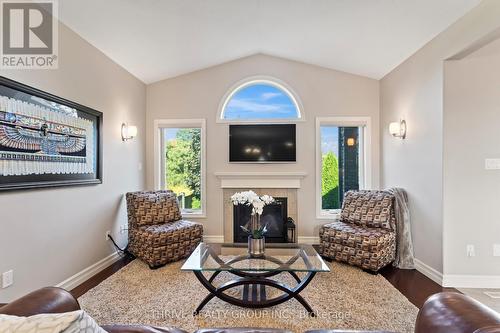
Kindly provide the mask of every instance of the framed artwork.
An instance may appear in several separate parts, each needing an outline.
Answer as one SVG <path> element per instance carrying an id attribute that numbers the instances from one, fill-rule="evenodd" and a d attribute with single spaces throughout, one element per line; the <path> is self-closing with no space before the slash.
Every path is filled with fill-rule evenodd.
<path id="1" fill-rule="evenodd" d="M 95 110 L 0 76 L 0 190 L 6 190 L 102 183 L 102 113 Z"/>

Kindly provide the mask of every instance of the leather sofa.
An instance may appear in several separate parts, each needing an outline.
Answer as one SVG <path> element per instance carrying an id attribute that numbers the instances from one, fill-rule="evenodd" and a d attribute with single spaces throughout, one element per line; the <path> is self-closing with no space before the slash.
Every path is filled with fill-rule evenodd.
<path id="1" fill-rule="evenodd" d="M 415 327 L 415 333 L 500 333 L 500 315 L 469 297 L 458 293 L 445 292 L 433 295 L 425 302 L 418 314 Z M 62 289 L 53 287 L 46 287 L 33 292 L 0 308 L 0 314 L 4 314 L 20 316 L 29 316 L 41 313 L 59 313 L 79 310 L 80 306 L 75 298 L 68 292 Z M 104 325 L 103 329 L 111 333 L 187 333 L 180 329 L 172 327 L 165 327 L 161 328 L 141 325 Z M 210 328 L 208 329 L 200 329 L 195 333 L 289 333 L 288 331 L 279 329 L 249 328 Z M 305 333 L 343 333 L 352 332 L 361 333 L 361 331 L 331 330 L 312 330 Z"/>

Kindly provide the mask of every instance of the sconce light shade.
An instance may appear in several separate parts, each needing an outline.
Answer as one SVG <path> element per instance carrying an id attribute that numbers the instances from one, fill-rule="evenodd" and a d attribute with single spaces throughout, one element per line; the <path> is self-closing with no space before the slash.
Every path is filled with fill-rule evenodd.
<path id="1" fill-rule="evenodd" d="M 355 146 L 356 140 L 355 142 L 355 138 L 348 138 L 347 141 L 347 146 L 351 147 L 354 146 Z"/>
<path id="2" fill-rule="evenodd" d="M 125 141 L 132 139 L 137 136 L 137 128 L 136 126 L 128 125 L 125 123 L 123 123 L 121 129 L 122 140 Z"/>
<path id="3" fill-rule="evenodd" d="M 391 135 L 398 138 L 405 139 L 407 130 L 406 121 L 404 120 L 399 121 L 401 122 L 391 122 L 389 126 L 389 131 Z"/>

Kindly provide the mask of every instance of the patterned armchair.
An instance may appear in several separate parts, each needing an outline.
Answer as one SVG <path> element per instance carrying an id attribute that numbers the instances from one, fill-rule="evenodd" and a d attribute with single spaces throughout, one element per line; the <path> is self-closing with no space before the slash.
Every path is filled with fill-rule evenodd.
<path id="1" fill-rule="evenodd" d="M 324 225 L 320 230 L 320 254 L 325 257 L 360 267 L 366 270 L 375 272 L 395 260 L 396 251 L 396 238 L 394 202 L 394 195 L 384 191 L 349 191 L 345 194 L 340 221 Z"/>
<path id="2" fill-rule="evenodd" d="M 146 262 L 152 269 L 161 267 L 168 263 L 187 257 L 202 240 L 203 228 L 201 224 L 183 220 L 181 214 L 176 196 L 172 191 L 144 191 L 126 193 L 129 234 L 129 242 L 128 249 L 132 254 Z"/>

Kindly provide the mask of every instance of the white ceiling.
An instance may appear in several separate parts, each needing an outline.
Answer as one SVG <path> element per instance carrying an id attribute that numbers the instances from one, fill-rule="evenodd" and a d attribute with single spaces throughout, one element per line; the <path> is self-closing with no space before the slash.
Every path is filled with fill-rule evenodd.
<path id="1" fill-rule="evenodd" d="M 59 0 L 59 14 L 61 21 L 145 83 L 149 83 L 183 74 L 257 53 L 263 53 L 379 79 L 480 2 L 482 0 L 175 0 Z"/>

